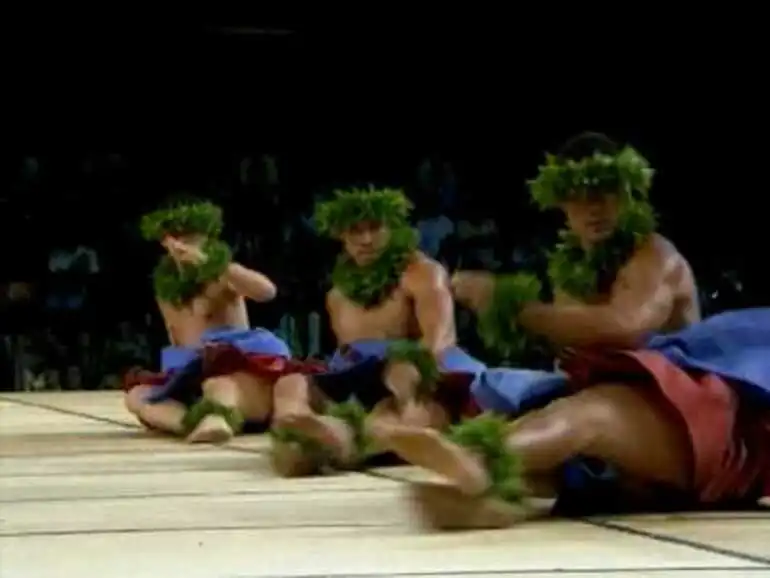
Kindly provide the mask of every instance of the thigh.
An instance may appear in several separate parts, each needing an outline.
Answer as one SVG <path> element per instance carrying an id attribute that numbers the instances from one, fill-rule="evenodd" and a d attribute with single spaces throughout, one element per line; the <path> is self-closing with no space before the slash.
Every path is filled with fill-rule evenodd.
<path id="1" fill-rule="evenodd" d="M 648 481 L 669 484 L 679 488 L 690 487 L 693 468 L 693 455 L 688 433 L 683 421 L 663 395 L 652 386 L 639 383 L 634 385 L 614 384 L 603 384 L 595 386 L 552 404 L 545 411 L 564 413 L 564 418 L 572 420 L 578 431 L 587 432 L 587 443 L 581 452 L 584 456 L 596 458 L 609 463 L 632 476 Z"/>
<path id="2" fill-rule="evenodd" d="M 263 421 L 268 418 L 272 410 L 272 386 L 270 382 L 253 374 L 244 372 L 236 372 L 229 375 L 216 377 L 207 379 L 203 385 L 204 395 L 216 394 L 217 388 L 234 388 L 237 393 L 237 403 L 238 409 L 247 420 Z"/>
<path id="3" fill-rule="evenodd" d="M 149 394 L 151 393 L 153 386 L 147 385 L 138 385 L 133 387 L 124 394 L 124 403 L 129 412 L 137 415 L 141 408 L 147 403 L 146 400 Z"/>

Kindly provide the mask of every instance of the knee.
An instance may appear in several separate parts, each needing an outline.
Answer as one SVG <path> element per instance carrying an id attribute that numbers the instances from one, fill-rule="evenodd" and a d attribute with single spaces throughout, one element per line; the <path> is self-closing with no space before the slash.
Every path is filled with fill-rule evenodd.
<path id="1" fill-rule="evenodd" d="M 305 395 L 308 390 L 308 382 L 306 376 L 299 374 L 291 374 L 282 377 L 277 380 L 274 385 L 274 396 L 277 398 L 294 398 Z"/>
<path id="2" fill-rule="evenodd" d="M 127 410 L 132 414 L 137 415 L 146 403 L 146 397 L 149 392 L 149 387 L 144 385 L 140 385 L 134 387 L 129 391 L 124 394 L 124 404 Z"/>
<path id="3" fill-rule="evenodd" d="M 414 364 L 406 362 L 397 361 L 395 362 L 388 362 L 383 369 L 381 375 L 382 380 L 387 389 L 398 399 L 402 401 L 413 397 L 420 382 L 421 378 L 419 371 Z"/>
<path id="4" fill-rule="evenodd" d="M 203 395 L 206 396 L 214 394 L 220 391 L 224 388 L 231 387 L 235 382 L 228 377 L 224 376 L 217 376 L 206 379 L 202 382 L 201 387 Z"/>

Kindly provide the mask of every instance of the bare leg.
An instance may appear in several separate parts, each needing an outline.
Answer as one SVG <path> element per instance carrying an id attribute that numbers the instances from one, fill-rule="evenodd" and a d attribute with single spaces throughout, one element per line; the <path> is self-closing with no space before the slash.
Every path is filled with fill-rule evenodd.
<path id="1" fill-rule="evenodd" d="M 314 441 L 331 453 L 335 460 L 344 465 L 351 461 L 355 452 L 354 434 L 348 424 L 339 419 L 317 413 L 313 406 L 319 403 L 315 400 L 308 377 L 298 374 L 293 374 L 277 380 L 273 390 L 275 408 L 274 413 L 274 428 L 296 433 L 307 439 Z"/>
<path id="2" fill-rule="evenodd" d="M 220 376 L 208 379 L 202 384 L 204 398 L 208 399 L 228 408 L 232 408 L 238 411 L 246 420 L 263 421 L 268 419 L 272 408 L 272 397 L 269 383 L 251 374 L 239 372 L 226 376 Z M 213 443 L 224 443 L 237 433 L 223 416 L 216 414 L 211 414 L 202 419 L 194 431 L 189 434 L 187 441 L 194 443 L 206 442 Z"/>
<path id="3" fill-rule="evenodd" d="M 164 432 L 180 435 L 184 434 L 183 420 L 187 410 L 184 404 L 171 400 L 155 403 L 149 403 L 145 401 L 154 387 L 146 385 L 140 385 L 131 389 L 123 398 L 127 409 L 145 423 Z"/>
<path id="4" fill-rule="evenodd" d="M 580 455 L 597 458 L 612 464 L 634 477 L 651 482 L 666 484 L 679 489 L 686 489 L 690 483 L 692 453 L 684 426 L 661 395 L 653 387 L 616 385 L 597 386 L 553 403 L 514 422 L 506 442 L 508 448 L 521 459 L 525 477 L 549 475 L 570 458 Z M 385 441 L 390 449 L 411 463 L 425 467 L 446 477 L 462 492 L 469 496 L 479 496 L 489 488 L 490 482 L 480 457 L 430 430 L 414 428 L 402 428 Z M 424 507 L 431 507 L 422 489 Z"/>
<path id="5" fill-rule="evenodd" d="M 427 426 L 437 421 L 435 404 L 418 399 L 417 391 L 421 377 L 416 367 L 410 363 L 400 362 L 391 362 L 385 365 L 382 375 L 383 383 L 392 394 L 395 401 L 395 406 L 404 424 L 415 426 Z"/>

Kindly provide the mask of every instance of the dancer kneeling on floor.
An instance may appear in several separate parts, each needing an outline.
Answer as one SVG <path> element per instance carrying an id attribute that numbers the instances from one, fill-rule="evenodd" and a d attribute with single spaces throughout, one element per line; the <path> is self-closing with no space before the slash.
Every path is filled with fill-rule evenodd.
<path id="1" fill-rule="evenodd" d="M 125 378 L 125 404 L 147 427 L 186 437 L 189 442 L 224 442 L 247 426 L 267 423 L 272 411 L 272 385 L 282 374 L 304 370 L 292 361 L 288 345 L 266 329 L 249 329 L 244 297 L 260 302 L 272 300 L 277 290 L 268 277 L 232 262 L 230 248 L 218 238 L 222 227 L 222 211 L 212 203 L 189 199 L 170 203 L 168 207 L 145 216 L 141 223 L 142 234 L 148 240 L 159 241 L 167 253 L 154 270 L 154 290 L 172 344 L 162 351 L 162 374 L 132 371 Z"/>
<path id="2" fill-rule="evenodd" d="M 310 377 L 298 374 L 282 378 L 275 386 L 274 456 L 277 469 L 285 475 L 316 472 L 323 464 L 346 468 L 360 465 L 367 455 L 378 451 L 368 443 L 377 424 L 393 421 L 440 428 L 473 410 L 468 388 L 486 367 L 457 347 L 452 298 L 445 269 L 417 250 L 417 232 L 406 223 L 411 205 L 400 190 L 370 190 L 336 191 L 334 199 L 317 205 L 315 219 L 319 231 L 340 240 L 344 249 L 333 270 L 333 286 L 327 296 L 327 308 L 339 347 L 326 372 Z"/>

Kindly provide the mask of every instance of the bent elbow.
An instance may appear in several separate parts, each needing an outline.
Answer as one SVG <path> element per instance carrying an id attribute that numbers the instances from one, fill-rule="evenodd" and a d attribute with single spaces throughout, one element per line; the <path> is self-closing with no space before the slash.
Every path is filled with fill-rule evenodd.
<path id="1" fill-rule="evenodd" d="M 261 295 L 259 301 L 264 302 L 268 302 L 274 300 L 277 296 L 278 291 L 276 285 L 271 282 L 266 283 Z"/>

